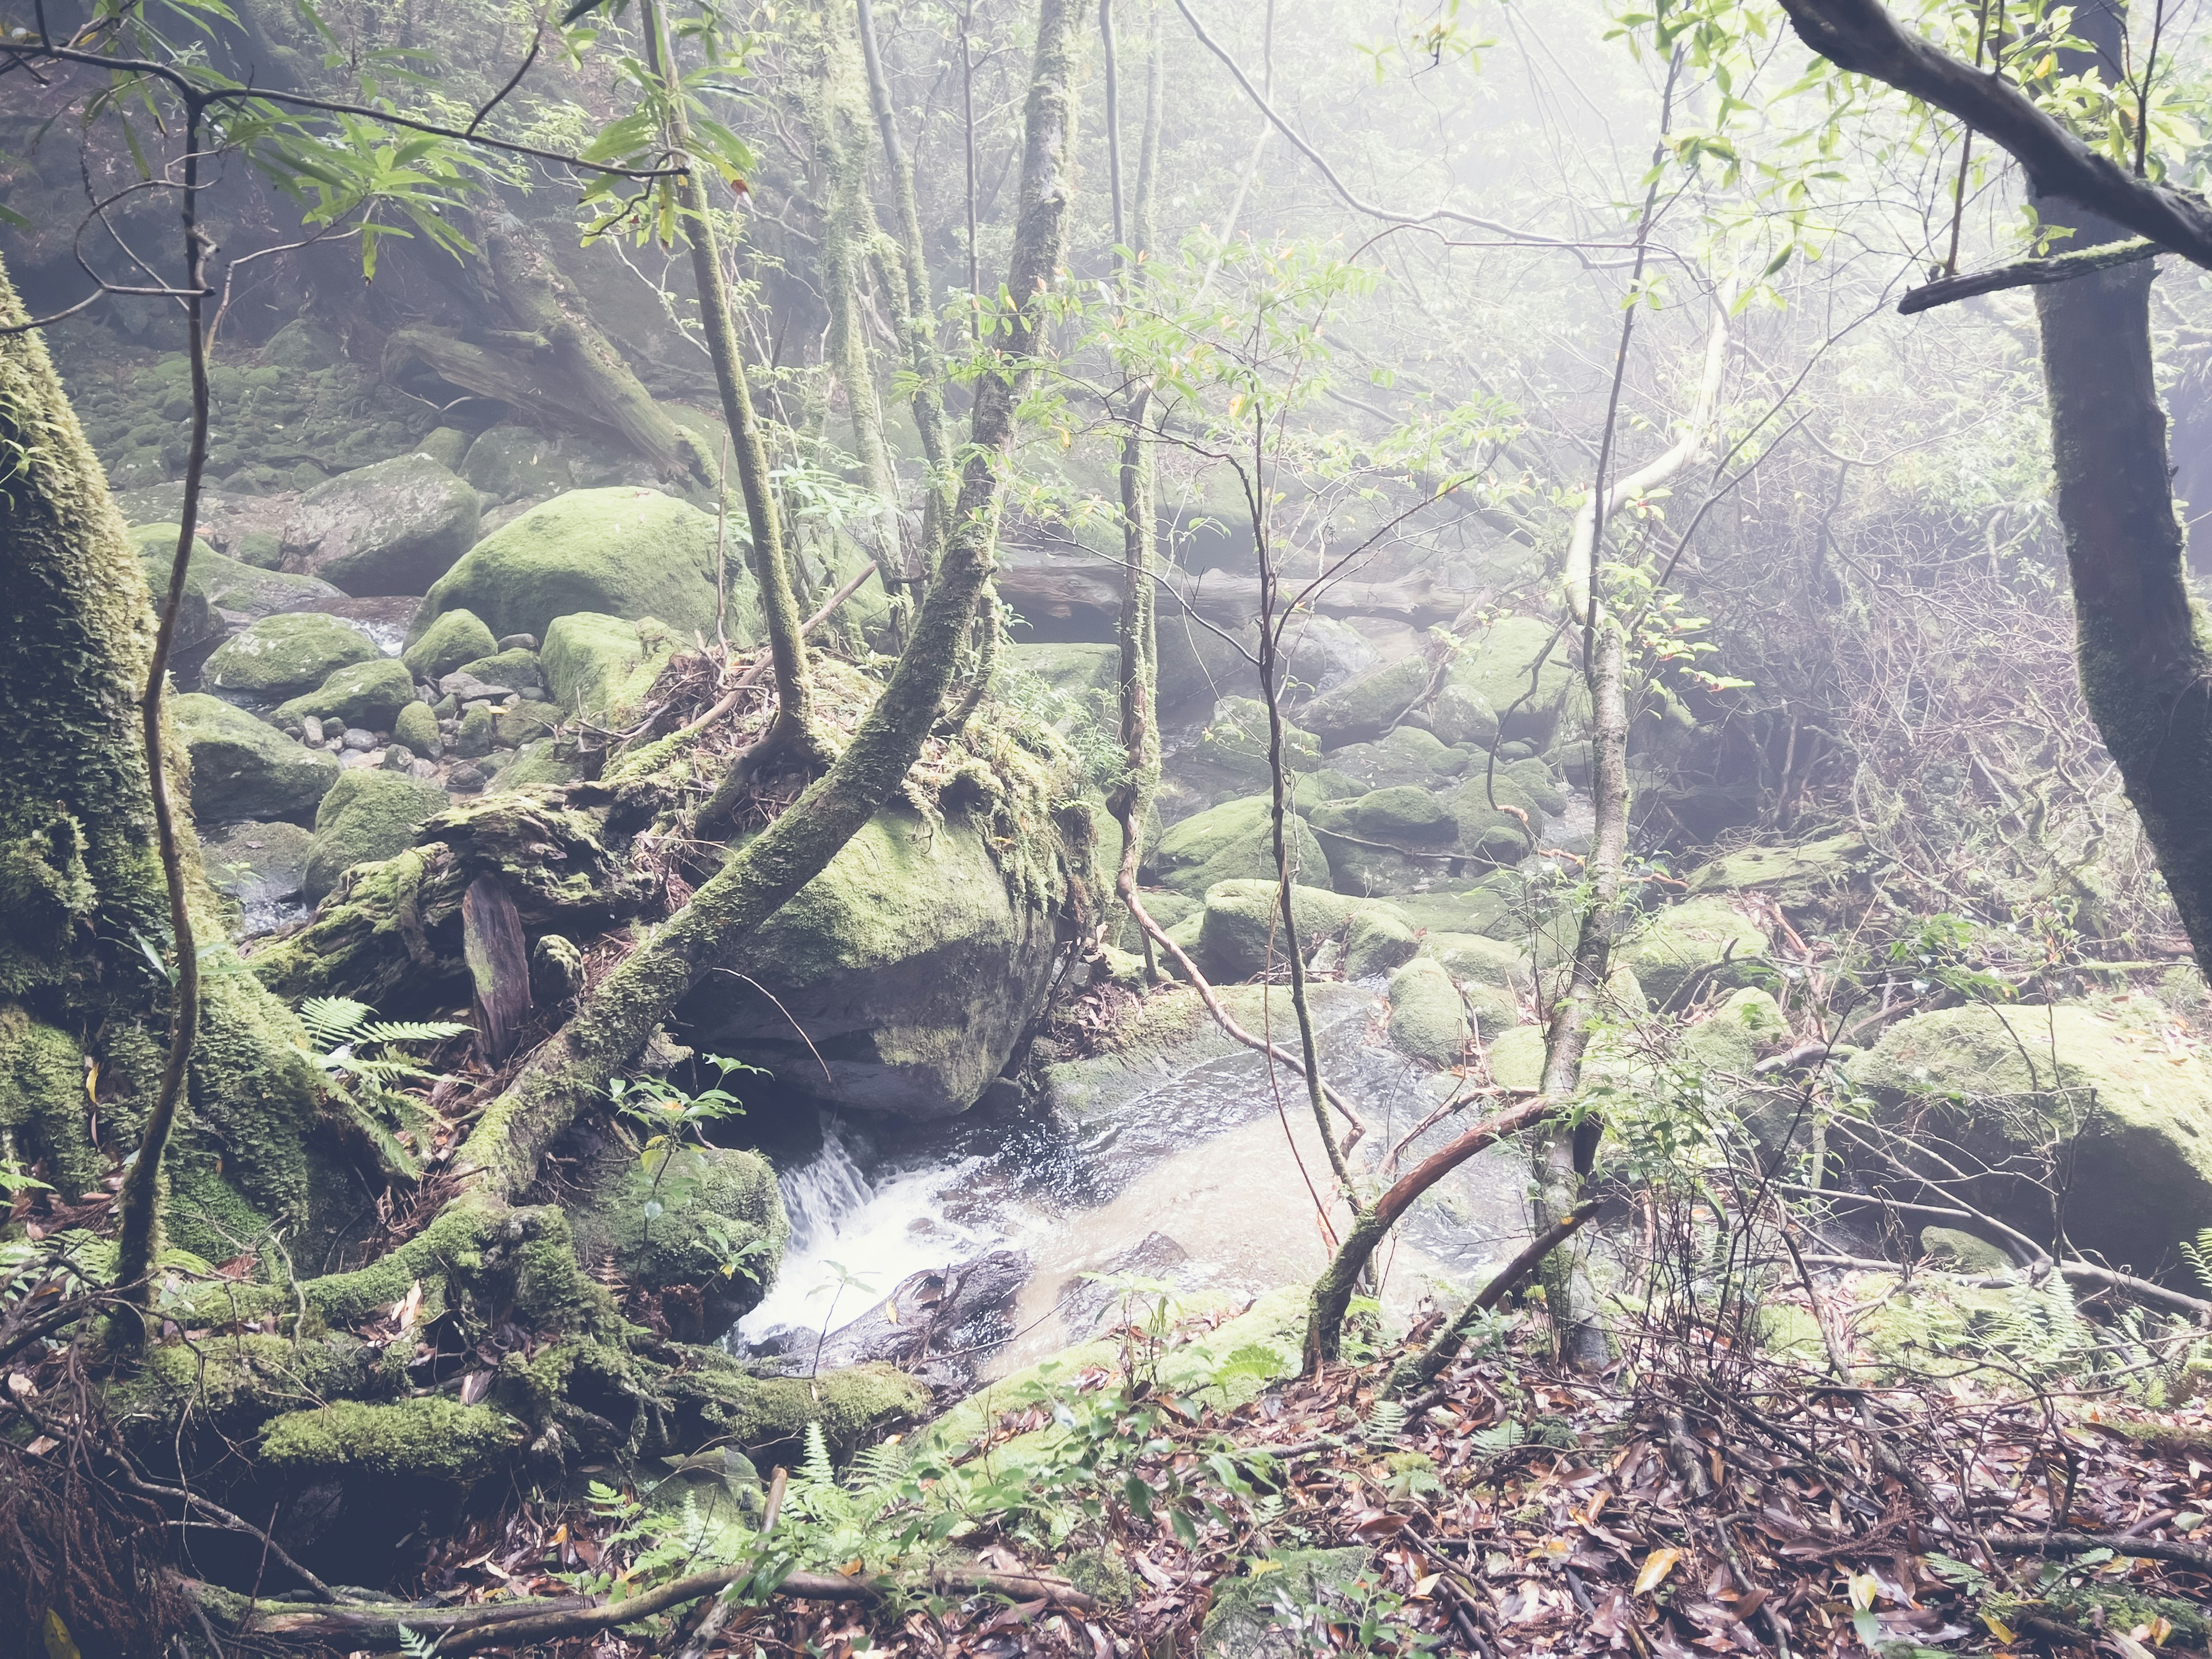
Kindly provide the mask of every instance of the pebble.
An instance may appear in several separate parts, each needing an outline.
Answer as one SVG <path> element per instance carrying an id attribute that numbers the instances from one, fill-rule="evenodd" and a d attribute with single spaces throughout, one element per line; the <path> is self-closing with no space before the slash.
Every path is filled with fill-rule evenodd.
<path id="1" fill-rule="evenodd" d="M 377 747 L 376 735 L 372 732 L 362 728 L 347 728 L 343 732 L 342 742 L 346 750 L 367 752 Z"/>
<path id="2" fill-rule="evenodd" d="M 321 720 L 313 715 L 302 716 L 300 725 L 302 741 L 309 746 L 319 746 L 325 741 Z"/>
<path id="3" fill-rule="evenodd" d="M 513 649 L 534 651 L 538 647 L 536 636 L 528 633 L 518 633 L 498 638 L 496 643 L 498 651 L 502 653 Z"/>

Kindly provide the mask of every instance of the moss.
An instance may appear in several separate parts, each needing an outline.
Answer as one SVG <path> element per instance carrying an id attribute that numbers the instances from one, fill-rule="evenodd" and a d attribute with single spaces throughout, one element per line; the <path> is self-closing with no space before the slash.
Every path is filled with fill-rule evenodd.
<path id="1" fill-rule="evenodd" d="M 1227 801 L 1168 828 L 1160 838 L 1150 861 L 1160 884 L 1194 897 L 1201 897 L 1219 882 L 1234 878 L 1274 879 L 1276 870 L 1273 851 L 1270 800 L 1263 795 Z M 1324 851 L 1303 818 L 1291 812 L 1285 826 L 1292 878 L 1321 876 L 1329 868 Z"/>
<path id="2" fill-rule="evenodd" d="M 306 716 L 340 720 L 345 726 L 387 731 L 399 709 L 416 699 L 415 688 L 405 667 L 397 659 L 380 658 L 337 670 L 317 690 L 282 702 L 272 713 L 278 725 L 294 726 Z"/>
<path id="3" fill-rule="evenodd" d="M 1268 779 L 1269 725 L 1266 705 L 1255 698 L 1230 697 L 1219 701 L 1194 751 L 1194 757 L 1234 775 L 1262 782 Z M 1320 765 L 1320 745 L 1314 735 L 1284 720 L 1283 753 L 1286 769 L 1297 773 L 1314 771 Z"/>
<path id="4" fill-rule="evenodd" d="M 674 650 L 674 637 L 666 625 L 649 617 L 635 623 L 600 612 L 579 612 L 556 619 L 547 630 L 540 657 L 547 688 L 562 710 L 606 728 L 629 726 Z"/>
<path id="5" fill-rule="evenodd" d="M 1415 933 L 1395 908 L 1380 903 L 1364 905 L 1353 913 L 1345 933 L 1344 973 L 1348 979 L 1366 980 L 1400 968 L 1420 951 L 1420 943 Z"/>
<path id="6" fill-rule="evenodd" d="M 1388 990 L 1392 1010 L 1388 1024 L 1389 1038 L 1402 1053 L 1438 1066 L 1455 1066 L 1463 1060 L 1470 1028 L 1458 989 L 1444 969 L 1429 959 L 1415 959 L 1394 974 Z"/>
<path id="7" fill-rule="evenodd" d="M 1481 699 L 1497 712 L 1504 737 L 1542 742 L 1550 733 L 1577 678 L 1559 643 L 1554 643 L 1555 625 L 1535 617 L 1508 617 L 1493 623 L 1464 647 L 1448 670 L 1448 682 Z M 1532 680 L 1531 672 L 1548 645 L 1551 650 Z"/>
<path id="8" fill-rule="evenodd" d="M 1771 895 L 1786 909 L 1800 909 L 1849 886 L 1865 866 L 1869 849 L 1856 836 L 1843 835 L 1800 844 L 1753 847 L 1724 856 L 1702 866 L 1688 880 L 1691 896 L 1727 892 L 1758 892 Z"/>
<path id="9" fill-rule="evenodd" d="M 1922 1014 L 1889 1027 L 1875 1047 L 1847 1061 L 1844 1075 L 1855 1086 L 1878 1097 L 1889 1116 L 1936 1109 L 1976 1158 L 2036 1176 L 2050 1155 L 2063 1161 L 2068 1238 L 2119 1265 L 2154 1270 L 2166 1261 L 2174 1243 L 2212 1222 L 2212 1070 L 2194 1057 L 2176 1060 L 2152 1030 L 2134 1030 L 2080 1004 L 2050 1006 L 1964 1007 Z M 2050 1225 L 2049 1200 L 2039 1192 L 2004 1189 L 1980 1195 L 2011 1224 L 2038 1233 Z"/>
<path id="10" fill-rule="evenodd" d="M 467 758 L 480 758 L 491 751 L 497 735 L 497 712 L 487 703 L 475 703 L 465 709 L 453 742 L 453 751 L 456 756 Z"/>
<path id="11" fill-rule="evenodd" d="M 520 701 L 497 713 L 495 729 L 500 744 L 517 747 L 550 735 L 560 725 L 560 714 L 548 703 Z"/>
<path id="12" fill-rule="evenodd" d="M 401 659 L 411 676 L 421 680 L 434 681 L 459 667 L 465 662 L 492 655 L 497 651 L 496 641 L 489 627 L 471 610 L 456 607 L 438 616 L 406 649 Z"/>
<path id="13" fill-rule="evenodd" d="M 603 1176 L 582 1206 L 570 1209 L 570 1219 L 580 1259 L 595 1266 L 611 1265 L 628 1284 L 654 1290 L 681 1285 L 708 1287 L 730 1322 L 758 1301 L 761 1289 L 775 1277 L 789 1229 L 773 1169 L 752 1152 L 708 1147 L 681 1149 L 651 1167 L 629 1157 Z M 740 1255 L 751 1246 L 762 1247 L 757 1255 Z"/>
<path id="14" fill-rule="evenodd" d="M 498 774 L 497 783 L 501 790 L 562 784 L 581 775 L 581 768 L 560 759 L 554 742 L 549 738 L 526 743 Z"/>
<path id="15" fill-rule="evenodd" d="M 1490 1041 L 1486 1054 L 1492 1079 L 1504 1088 L 1534 1091 L 1540 1088 L 1545 1059 L 1546 1030 L 1540 1025 L 1526 1025 L 1503 1030 Z"/>
<path id="16" fill-rule="evenodd" d="M 1099 694 L 1109 697 L 1117 695 L 1120 651 L 1116 646 L 1095 644 L 1024 643 L 1003 646 L 1002 669 L 1034 676 L 1059 695 Z"/>
<path id="17" fill-rule="evenodd" d="M 191 805 L 197 818 L 210 823 L 243 819 L 290 817 L 313 811 L 340 778 L 340 767 L 332 755 L 307 748 L 249 714 L 208 694 L 185 694 L 173 700 L 174 720 L 191 767 Z"/>
<path id="18" fill-rule="evenodd" d="M 1329 749 L 1379 738 L 1425 694 L 1431 673 L 1426 659 L 1416 653 L 1367 671 L 1304 704 L 1298 719 Z"/>
<path id="19" fill-rule="evenodd" d="M 185 648 L 222 633 L 224 624 L 216 610 L 257 619 L 301 611 L 321 600 L 339 597 L 340 590 L 330 583 L 308 576 L 288 573 L 218 554 L 198 538 L 188 564 L 188 590 L 208 616 L 204 632 L 185 632 L 185 615 L 180 611 L 178 647 Z M 149 586 L 158 592 L 165 590 L 180 525 L 174 522 L 139 525 L 131 530 Z"/>
<path id="20" fill-rule="evenodd" d="M 1920 1230 L 1920 1244 L 1924 1254 L 1933 1261 L 1958 1272 L 1984 1275 L 2009 1273 L 2014 1266 L 2010 1255 L 2002 1248 L 1961 1230 L 1929 1225 Z"/>
<path id="21" fill-rule="evenodd" d="M 481 507 L 476 490 L 428 454 L 412 453 L 356 467 L 307 491 L 293 510 L 288 537 L 308 550 L 304 557 L 315 574 L 357 596 L 421 593 L 446 573 L 476 538 Z"/>
<path id="22" fill-rule="evenodd" d="M 930 1393 L 920 1381 L 888 1365 L 872 1364 L 833 1370 L 816 1378 L 759 1377 L 720 1350 L 693 1350 L 696 1365 L 669 1381 L 668 1386 L 711 1433 L 739 1446 L 757 1447 L 801 1441 L 808 1424 L 820 1422 L 825 1439 L 837 1450 L 847 1451 L 879 1437 L 884 1429 L 926 1409 Z"/>
<path id="23" fill-rule="evenodd" d="M 503 1465 L 519 1448 L 520 1437 L 512 1421 L 491 1408 L 434 1396 L 386 1404 L 348 1401 L 278 1416 L 264 1429 L 258 1450 L 264 1462 L 287 1472 L 361 1474 L 467 1483 Z"/>
<path id="24" fill-rule="evenodd" d="M 410 638 L 422 638 L 436 618 L 453 609 L 466 607 L 484 620 L 495 637 L 526 632 L 543 641 L 557 617 L 587 611 L 632 619 L 659 617 L 685 637 L 695 629 L 711 636 L 715 627 L 716 521 L 712 516 L 654 490 L 630 487 L 569 491 L 525 513 L 475 545 L 431 588 Z M 756 605 L 740 561 L 728 560 L 734 592 L 726 629 L 732 639 L 750 640 L 758 635 Z"/>
<path id="25" fill-rule="evenodd" d="M 1236 879 L 1219 882 L 1207 892 L 1199 939 L 1205 953 L 1226 977 L 1246 978 L 1262 973 L 1271 960 L 1284 960 L 1279 887 L 1268 880 Z M 1344 934 L 1355 918 L 1373 911 L 1383 924 L 1396 920 L 1388 908 L 1318 888 L 1294 885 L 1291 890 L 1292 913 L 1303 952 L 1309 957 L 1322 941 Z"/>
<path id="26" fill-rule="evenodd" d="M 442 749 L 442 738 L 436 718 L 428 705 L 416 701 L 403 707 L 395 716 L 392 730 L 393 741 L 406 745 L 417 757 L 434 758 Z"/>
<path id="27" fill-rule="evenodd" d="M 412 844 L 418 827 L 449 804 L 443 790 L 398 774 L 364 768 L 343 774 L 325 796 L 316 812 L 314 848 L 304 878 L 304 890 L 313 899 L 329 893 L 346 870 L 360 864 L 392 858 Z"/>
<path id="28" fill-rule="evenodd" d="M 186 1419 L 229 1438 L 249 1436 L 272 1417 L 315 1407 L 334 1396 L 388 1393 L 404 1387 L 404 1376 L 388 1380 L 380 1373 L 378 1348 L 343 1333 L 321 1334 L 302 1340 L 276 1334 L 229 1334 L 159 1344 L 147 1350 L 143 1367 L 112 1387 L 108 1401 L 134 1443 L 156 1444 L 174 1436 Z"/>
<path id="29" fill-rule="evenodd" d="M 453 672 L 468 676 L 495 690 L 518 692 L 529 688 L 542 688 L 543 678 L 538 656 L 535 650 L 517 647 L 463 663 Z"/>
<path id="30" fill-rule="evenodd" d="M 88 1127 L 86 1060 L 79 1044 L 64 1032 L 37 1021 L 19 1005 L 0 1002 L 0 1124 L 14 1139 L 17 1156 L 27 1164 L 46 1161 L 52 1182 L 66 1197 L 95 1189 L 106 1171 L 106 1162 L 92 1142 Z"/>
<path id="31" fill-rule="evenodd" d="M 303 695 L 322 685 L 335 670 L 379 659 L 381 653 L 364 633 L 336 617 L 319 612 L 293 612 L 264 617 L 225 641 L 209 659 L 203 670 L 203 683 L 216 690 L 244 693 L 278 701 Z"/>
<path id="32" fill-rule="evenodd" d="M 1710 990 L 1749 987 L 1765 973 L 1762 963 L 1769 945 L 1765 932 L 1720 897 L 1690 898 L 1653 913 L 1632 930 L 1617 946 L 1617 959 L 1630 969 L 1658 1009 L 1678 1009 Z"/>
<path id="33" fill-rule="evenodd" d="M 419 998 L 437 998 L 462 983 L 457 926 L 462 889 L 444 845 L 433 843 L 349 870 L 304 927 L 260 945 L 247 963 L 258 979 L 280 997 L 294 1003 L 307 996 L 344 994 L 382 1008 L 403 983 Z M 448 951 L 434 951 L 429 939 L 434 929 L 447 939 Z"/>

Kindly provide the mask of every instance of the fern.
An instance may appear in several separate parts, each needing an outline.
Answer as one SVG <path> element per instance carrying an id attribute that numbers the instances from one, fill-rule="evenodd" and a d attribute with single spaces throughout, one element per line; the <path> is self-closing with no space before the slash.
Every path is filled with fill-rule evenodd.
<path id="1" fill-rule="evenodd" d="M 2194 1241 L 2183 1241 L 2178 1247 L 2191 1271 L 2208 1292 L 2212 1294 L 2212 1226 L 2199 1231 Z"/>
<path id="2" fill-rule="evenodd" d="M 1395 1400 L 1382 1400 L 1376 1404 L 1363 1430 L 1363 1437 L 1370 1444 L 1381 1445 L 1393 1443 L 1405 1431 L 1408 1420 L 1408 1413 L 1403 1403 Z"/>
<path id="3" fill-rule="evenodd" d="M 389 1170 L 403 1179 L 414 1180 L 422 1173 L 419 1158 L 398 1137 L 398 1129 L 416 1127 L 417 1107 L 408 1089 L 437 1080 L 439 1075 L 399 1053 L 360 1053 L 365 1048 L 386 1048 L 399 1043 L 439 1042 L 469 1032 L 467 1024 L 442 1021 L 378 1021 L 372 1007 L 349 997 L 306 999 L 298 1011 L 301 1023 L 320 1050 L 318 1060 L 328 1092 L 351 1109 L 353 1118 Z"/>
<path id="4" fill-rule="evenodd" d="M 1487 1455 L 1501 1453 L 1523 1443 L 1528 1437 L 1526 1430 L 1517 1419 L 1508 1419 L 1499 1423 L 1474 1432 L 1468 1437 L 1470 1443 L 1479 1451 Z"/>
<path id="5" fill-rule="evenodd" d="M 856 1492 L 867 1497 L 880 1494 L 896 1486 L 903 1477 L 912 1458 L 909 1449 L 899 1440 L 885 1440 L 864 1448 L 854 1458 L 847 1472 L 847 1484 Z"/>
<path id="6" fill-rule="evenodd" d="M 836 1471 L 829 1453 L 820 1422 L 817 1419 L 806 1425 L 805 1451 L 799 1472 L 802 1480 L 811 1486 L 834 1487 L 836 1484 Z"/>

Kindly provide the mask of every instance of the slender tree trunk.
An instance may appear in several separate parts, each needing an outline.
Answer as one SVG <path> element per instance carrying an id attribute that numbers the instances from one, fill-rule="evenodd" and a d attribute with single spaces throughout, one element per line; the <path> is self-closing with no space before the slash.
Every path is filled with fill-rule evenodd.
<path id="1" fill-rule="evenodd" d="M 811 743 L 811 685 L 801 619 L 782 543 L 765 441 L 753 407 L 732 302 L 707 198 L 704 171 L 695 164 L 680 180 L 681 203 L 690 220 L 688 238 L 702 317 L 737 464 L 750 531 L 749 556 L 769 635 L 779 702 L 778 718 L 772 743 Z M 640 0 L 649 56 L 667 91 L 670 149 L 679 156 L 690 157 L 690 131 L 681 74 L 673 55 L 659 0 Z"/>
<path id="2" fill-rule="evenodd" d="M 936 719 L 994 558 L 1003 477 L 1042 318 L 1037 301 L 1053 283 L 1061 260 L 1073 177 L 1072 70 L 1084 0 L 1043 0 L 1027 106 L 1018 222 L 1006 289 L 1016 302 L 1003 334 L 1002 367 L 979 376 L 962 485 L 944 557 L 891 680 L 829 771 L 763 832 L 735 851 L 684 908 L 590 991 L 562 1033 L 539 1050 L 479 1121 L 459 1160 L 483 1173 L 479 1187 L 487 1198 L 513 1198 L 531 1182 L 544 1149 L 591 1104 L 709 967 L 732 962 L 752 933 L 822 869 L 897 789 Z"/>

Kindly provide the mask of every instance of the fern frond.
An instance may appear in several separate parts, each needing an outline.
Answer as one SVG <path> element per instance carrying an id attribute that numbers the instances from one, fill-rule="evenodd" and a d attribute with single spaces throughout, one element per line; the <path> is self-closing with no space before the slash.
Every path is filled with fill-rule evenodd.
<path id="1" fill-rule="evenodd" d="M 1404 1431 L 1408 1421 L 1408 1413 L 1404 1404 L 1395 1400 L 1382 1400 L 1376 1404 L 1363 1430 L 1363 1437 L 1371 1444 L 1384 1444 L 1394 1443 Z"/>
<path id="2" fill-rule="evenodd" d="M 468 1034 L 473 1028 L 467 1024 L 447 1021 L 374 1021 L 362 1025 L 356 1040 L 383 1043 L 441 1041 Z"/>
<path id="3" fill-rule="evenodd" d="M 806 1425 L 805 1451 L 799 1472 L 803 1480 L 816 1486 L 834 1486 L 836 1480 L 835 1468 L 829 1453 L 820 1423 L 817 1419 Z"/>
<path id="4" fill-rule="evenodd" d="M 362 1027 L 372 1018 L 374 1010 L 362 1002 L 345 997 L 318 997 L 305 1000 L 299 1008 L 299 1017 L 311 1038 L 324 1048 L 332 1048 L 356 1039 Z"/>
<path id="5" fill-rule="evenodd" d="M 848 1468 L 846 1478 L 848 1485 L 859 1493 L 873 1494 L 896 1485 L 903 1476 L 912 1457 L 908 1448 L 902 1442 L 888 1440 L 867 1446 L 856 1454 Z"/>

